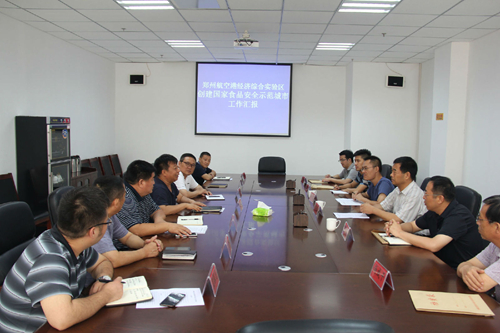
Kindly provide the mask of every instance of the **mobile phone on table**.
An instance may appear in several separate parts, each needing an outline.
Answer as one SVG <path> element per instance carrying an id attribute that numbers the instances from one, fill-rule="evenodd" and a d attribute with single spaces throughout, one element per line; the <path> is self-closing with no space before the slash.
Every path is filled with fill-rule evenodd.
<path id="1" fill-rule="evenodd" d="M 195 238 L 197 237 L 197 233 L 196 232 L 192 232 L 191 234 L 187 236 L 184 235 L 180 236 L 182 235 L 178 235 L 176 234 L 175 236 L 177 239 L 182 238 L 187 238 L 185 237 L 191 238 Z"/>
<path id="2" fill-rule="evenodd" d="M 170 293 L 160 304 L 161 306 L 172 307 L 176 307 L 176 306 L 185 296 L 185 294 L 179 293 Z"/>

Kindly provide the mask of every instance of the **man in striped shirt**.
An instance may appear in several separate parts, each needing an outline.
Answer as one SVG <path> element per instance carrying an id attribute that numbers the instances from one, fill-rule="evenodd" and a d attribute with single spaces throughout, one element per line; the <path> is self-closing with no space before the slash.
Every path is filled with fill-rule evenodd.
<path id="1" fill-rule="evenodd" d="M 114 271 L 111 263 L 91 247 L 99 241 L 107 229 L 107 209 L 109 201 L 104 193 L 99 188 L 83 187 L 68 192 L 61 201 L 58 213 L 59 219 L 57 226 L 46 231 L 28 246 L 6 277 L 0 296 L 0 332 L 33 332 L 48 321 L 50 325 L 59 330 L 65 329 L 90 317 L 106 304 L 122 297 L 123 291 L 120 277 L 109 283 L 96 282 L 92 285 L 88 297 L 80 297 L 85 285 L 87 271 L 95 278 L 110 281 Z"/>
<path id="2" fill-rule="evenodd" d="M 410 222 L 415 220 L 427 212 L 423 197 L 424 193 L 415 182 L 418 167 L 416 162 L 411 157 L 403 156 L 394 160 L 391 176 L 392 183 L 397 187 L 380 203 L 371 202 L 361 205 L 361 212 L 368 214 L 374 214 L 386 221 L 394 220 L 398 222 Z"/>

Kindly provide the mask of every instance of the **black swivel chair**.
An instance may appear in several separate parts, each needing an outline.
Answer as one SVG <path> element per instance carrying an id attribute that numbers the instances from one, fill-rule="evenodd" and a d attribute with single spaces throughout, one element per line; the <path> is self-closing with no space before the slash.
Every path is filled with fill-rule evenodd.
<path id="1" fill-rule="evenodd" d="M 61 187 L 55 190 L 51 193 L 49 195 L 47 200 L 48 202 L 48 208 L 51 222 L 54 227 L 57 224 L 58 218 L 58 210 L 59 204 L 63 196 L 68 192 L 74 189 L 74 187 L 72 186 L 64 186 L 66 187 Z"/>
<path id="2" fill-rule="evenodd" d="M 236 333 L 321 333 L 357 333 L 361 332 L 366 333 L 394 333 L 394 330 L 389 326 L 387 324 L 375 321 L 343 319 L 312 319 L 308 320 L 282 320 L 259 322 L 247 325 L 237 331 Z"/>
<path id="3" fill-rule="evenodd" d="M 258 166 L 258 173 L 261 174 L 284 175 L 286 174 L 286 165 L 285 161 L 282 157 L 269 156 L 260 158 Z"/>
<path id="4" fill-rule="evenodd" d="M 34 240 L 35 228 L 35 222 L 30 208 L 27 203 L 19 201 L 14 202 L 10 202 L 0 205 L 0 227 L 2 231 L 0 235 L 0 284 L 2 284 L 6 276 L 14 264 L 27 246 Z"/>
<path id="5" fill-rule="evenodd" d="M 470 188 L 465 186 L 460 185 L 455 187 L 455 196 L 457 201 L 469 209 L 474 217 L 477 218 L 479 213 L 480 208 L 482 199 L 482 197 L 479 193 L 474 190 Z"/>
<path id="6" fill-rule="evenodd" d="M 430 177 L 426 177 L 422 182 L 420 188 L 421 186 L 421 188 L 425 193 L 426 187 L 430 179 Z"/>
<path id="7" fill-rule="evenodd" d="M 392 166 L 387 164 L 383 164 L 380 171 L 381 171 L 382 176 L 391 180 Z"/>

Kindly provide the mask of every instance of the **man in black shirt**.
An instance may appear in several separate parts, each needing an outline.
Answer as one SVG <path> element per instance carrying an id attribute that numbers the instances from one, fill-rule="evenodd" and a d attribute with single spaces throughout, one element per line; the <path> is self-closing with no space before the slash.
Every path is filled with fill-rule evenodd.
<path id="1" fill-rule="evenodd" d="M 455 200 L 455 188 L 450 179 L 440 176 L 434 176 L 429 181 L 424 195 L 424 199 L 428 212 L 413 222 L 400 224 L 393 220 L 386 223 L 386 231 L 391 234 L 419 247 L 432 251 L 436 256 L 455 269 L 461 262 L 466 261 L 476 256 L 485 247 L 483 243 L 473 216 L 469 210 Z M 430 237 L 419 236 L 412 234 L 423 229 L 429 229 Z"/>
<path id="2" fill-rule="evenodd" d="M 206 152 L 202 152 L 197 163 L 196 164 L 195 169 L 192 175 L 193 177 L 199 185 L 203 185 L 204 182 L 212 180 L 216 175 L 215 171 L 209 168 L 211 161 L 211 157 L 210 153 Z"/>

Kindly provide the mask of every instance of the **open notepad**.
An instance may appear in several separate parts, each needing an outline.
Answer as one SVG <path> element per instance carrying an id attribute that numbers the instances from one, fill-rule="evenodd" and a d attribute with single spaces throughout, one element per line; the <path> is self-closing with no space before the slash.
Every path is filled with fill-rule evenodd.
<path id="1" fill-rule="evenodd" d="M 372 233 L 382 244 L 387 245 L 411 245 L 411 244 L 397 237 L 389 236 L 386 233 L 382 231 L 373 230 Z"/>
<path id="2" fill-rule="evenodd" d="M 153 297 L 149 288 L 146 280 L 144 276 L 139 276 L 137 277 L 129 278 L 121 280 L 126 283 L 123 286 L 123 296 L 118 300 L 106 304 L 106 306 L 116 306 L 123 305 L 132 304 L 152 299 Z"/>

